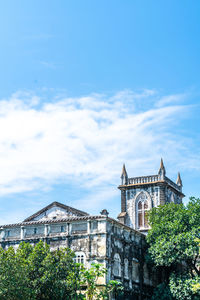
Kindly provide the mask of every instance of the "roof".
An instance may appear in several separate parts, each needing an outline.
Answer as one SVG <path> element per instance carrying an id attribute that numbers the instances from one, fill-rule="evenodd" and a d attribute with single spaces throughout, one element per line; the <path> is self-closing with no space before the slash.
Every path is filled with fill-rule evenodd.
<path id="1" fill-rule="evenodd" d="M 0 225 L 0 229 L 7 228 L 9 228 L 21 226 L 25 226 L 29 225 L 29 226 L 33 225 L 52 224 L 66 222 L 81 221 L 92 220 L 96 220 L 101 219 L 106 220 L 117 225 L 125 228 L 135 233 L 136 234 L 143 235 L 141 232 L 128 226 L 128 225 L 123 224 L 117 220 L 107 216 L 103 215 L 84 215 L 86 216 L 75 217 L 77 216 L 72 217 L 68 217 L 60 219 L 43 220 L 39 221 L 22 222 L 13 224 Z"/>
<path id="2" fill-rule="evenodd" d="M 19 226 L 43 224 L 48 224 L 55 223 L 66 222 L 77 221 L 88 220 L 101 218 L 105 218 L 105 216 L 100 215 L 94 216 L 88 215 L 84 215 L 86 216 L 72 216 L 59 219 L 53 219 L 43 220 L 29 221 L 25 221 L 17 223 L 10 224 L 0 225 L 0 228 L 14 227 Z"/>
<path id="3" fill-rule="evenodd" d="M 89 214 L 80 210 L 76 209 L 71 207 L 55 201 L 56 202 L 53 202 L 47 206 L 40 210 L 34 214 L 25 219 L 23 222 L 29 222 L 31 221 L 38 216 L 51 208 L 56 206 L 66 210 L 67 211 L 72 213 L 78 216 L 88 216 Z"/>
<path id="4" fill-rule="evenodd" d="M 123 217 L 125 217 L 127 214 L 127 212 L 121 212 L 118 216 L 118 218 Z"/>

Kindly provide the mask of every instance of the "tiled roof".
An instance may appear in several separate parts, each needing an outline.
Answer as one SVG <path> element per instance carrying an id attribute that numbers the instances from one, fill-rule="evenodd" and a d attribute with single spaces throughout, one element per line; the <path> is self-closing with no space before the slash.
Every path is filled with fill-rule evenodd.
<path id="1" fill-rule="evenodd" d="M 13 227 L 20 226 L 31 225 L 44 224 L 57 223 L 64 222 L 68 222 L 80 220 L 88 220 L 93 219 L 104 218 L 106 217 L 101 215 L 93 216 L 88 215 L 86 216 L 73 216 L 64 218 L 56 219 L 50 219 L 34 221 L 25 221 L 17 223 L 12 224 L 0 225 L 0 228 Z"/>

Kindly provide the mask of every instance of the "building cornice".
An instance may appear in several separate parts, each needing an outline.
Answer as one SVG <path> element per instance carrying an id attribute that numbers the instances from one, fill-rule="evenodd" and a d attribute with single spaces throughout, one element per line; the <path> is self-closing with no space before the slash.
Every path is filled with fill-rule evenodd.
<path id="1" fill-rule="evenodd" d="M 148 182 L 143 182 L 130 184 L 124 185 L 120 185 L 119 184 L 118 189 L 122 190 L 125 189 L 130 189 L 134 187 L 139 187 L 153 185 L 163 185 L 168 186 L 174 190 L 176 192 L 178 192 L 181 197 L 185 197 L 185 195 L 177 188 L 169 182 L 166 180 L 156 180 L 158 181 Z"/>
<path id="2" fill-rule="evenodd" d="M 108 217 L 104 215 L 93 215 L 95 216 L 87 215 L 89 216 L 77 217 L 71 217 L 59 219 L 35 221 L 27 222 L 23 222 L 11 224 L 0 225 L 0 230 L 2 230 L 8 228 L 27 226 L 42 225 L 48 224 L 65 223 L 71 223 L 75 221 L 81 221 L 100 220 L 108 221 L 111 223 L 124 228 L 129 231 L 137 235 L 142 236 L 140 235 L 144 236 L 144 234 L 139 231 L 128 226 L 120 222 L 113 218 Z"/>
<path id="3" fill-rule="evenodd" d="M 75 216 L 57 219 L 44 219 L 39 221 L 22 222 L 11 224 L 0 225 L 0 228 L 4 228 L 20 226 L 25 226 L 49 224 L 64 223 L 69 223 L 75 221 L 89 220 L 98 219 L 105 219 L 105 216 L 99 215 L 95 216 L 91 216 L 89 215 L 87 216 Z"/>

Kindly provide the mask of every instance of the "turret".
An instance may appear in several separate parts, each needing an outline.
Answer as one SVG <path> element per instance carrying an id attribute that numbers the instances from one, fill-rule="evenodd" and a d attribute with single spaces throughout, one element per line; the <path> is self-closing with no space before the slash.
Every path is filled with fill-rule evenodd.
<path id="1" fill-rule="evenodd" d="M 161 180 L 164 180 L 166 172 L 163 161 L 162 157 L 161 159 L 160 166 L 158 173 L 159 176 Z"/>
<path id="2" fill-rule="evenodd" d="M 181 177 L 179 171 L 178 174 L 177 178 L 176 183 L 180 188 L 182 191 L 182 185 L 183 187 Z"/>
<path id="3" fill-rule="evenodd" d="M 123 164 L 123 166 L 121 176 L 121 185 L 127 185 L 128 183 L 128 175 L 126 171 L 125 164 Z"/>

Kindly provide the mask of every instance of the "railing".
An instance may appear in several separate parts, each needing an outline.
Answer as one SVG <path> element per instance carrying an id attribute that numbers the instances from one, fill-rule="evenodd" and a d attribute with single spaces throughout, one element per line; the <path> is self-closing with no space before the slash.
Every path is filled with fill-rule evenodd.
<path id="1" fill-rule="evenodd" d="M 158 175 L 152 175 L 148 176 L 144 176 L 131 178 L 128 178 L 128 184 L 137 184 L 150 183 L 159 181 L 160 179 Z M 177 190 L 181 191 L 181 187 L 179 186 L 167 177 L 165 177 L 164 180 L 165 181 L 170 185 Z"/>
<path id="2" fill-rule="evenodd" d="M 128 180 L 128 184 L 135 184 L 148 183 L 155 182 L 159 180 L 158 175 L 152 175 L 150 176 L 145 176 L 139 177 L 129 178 Z"/>

